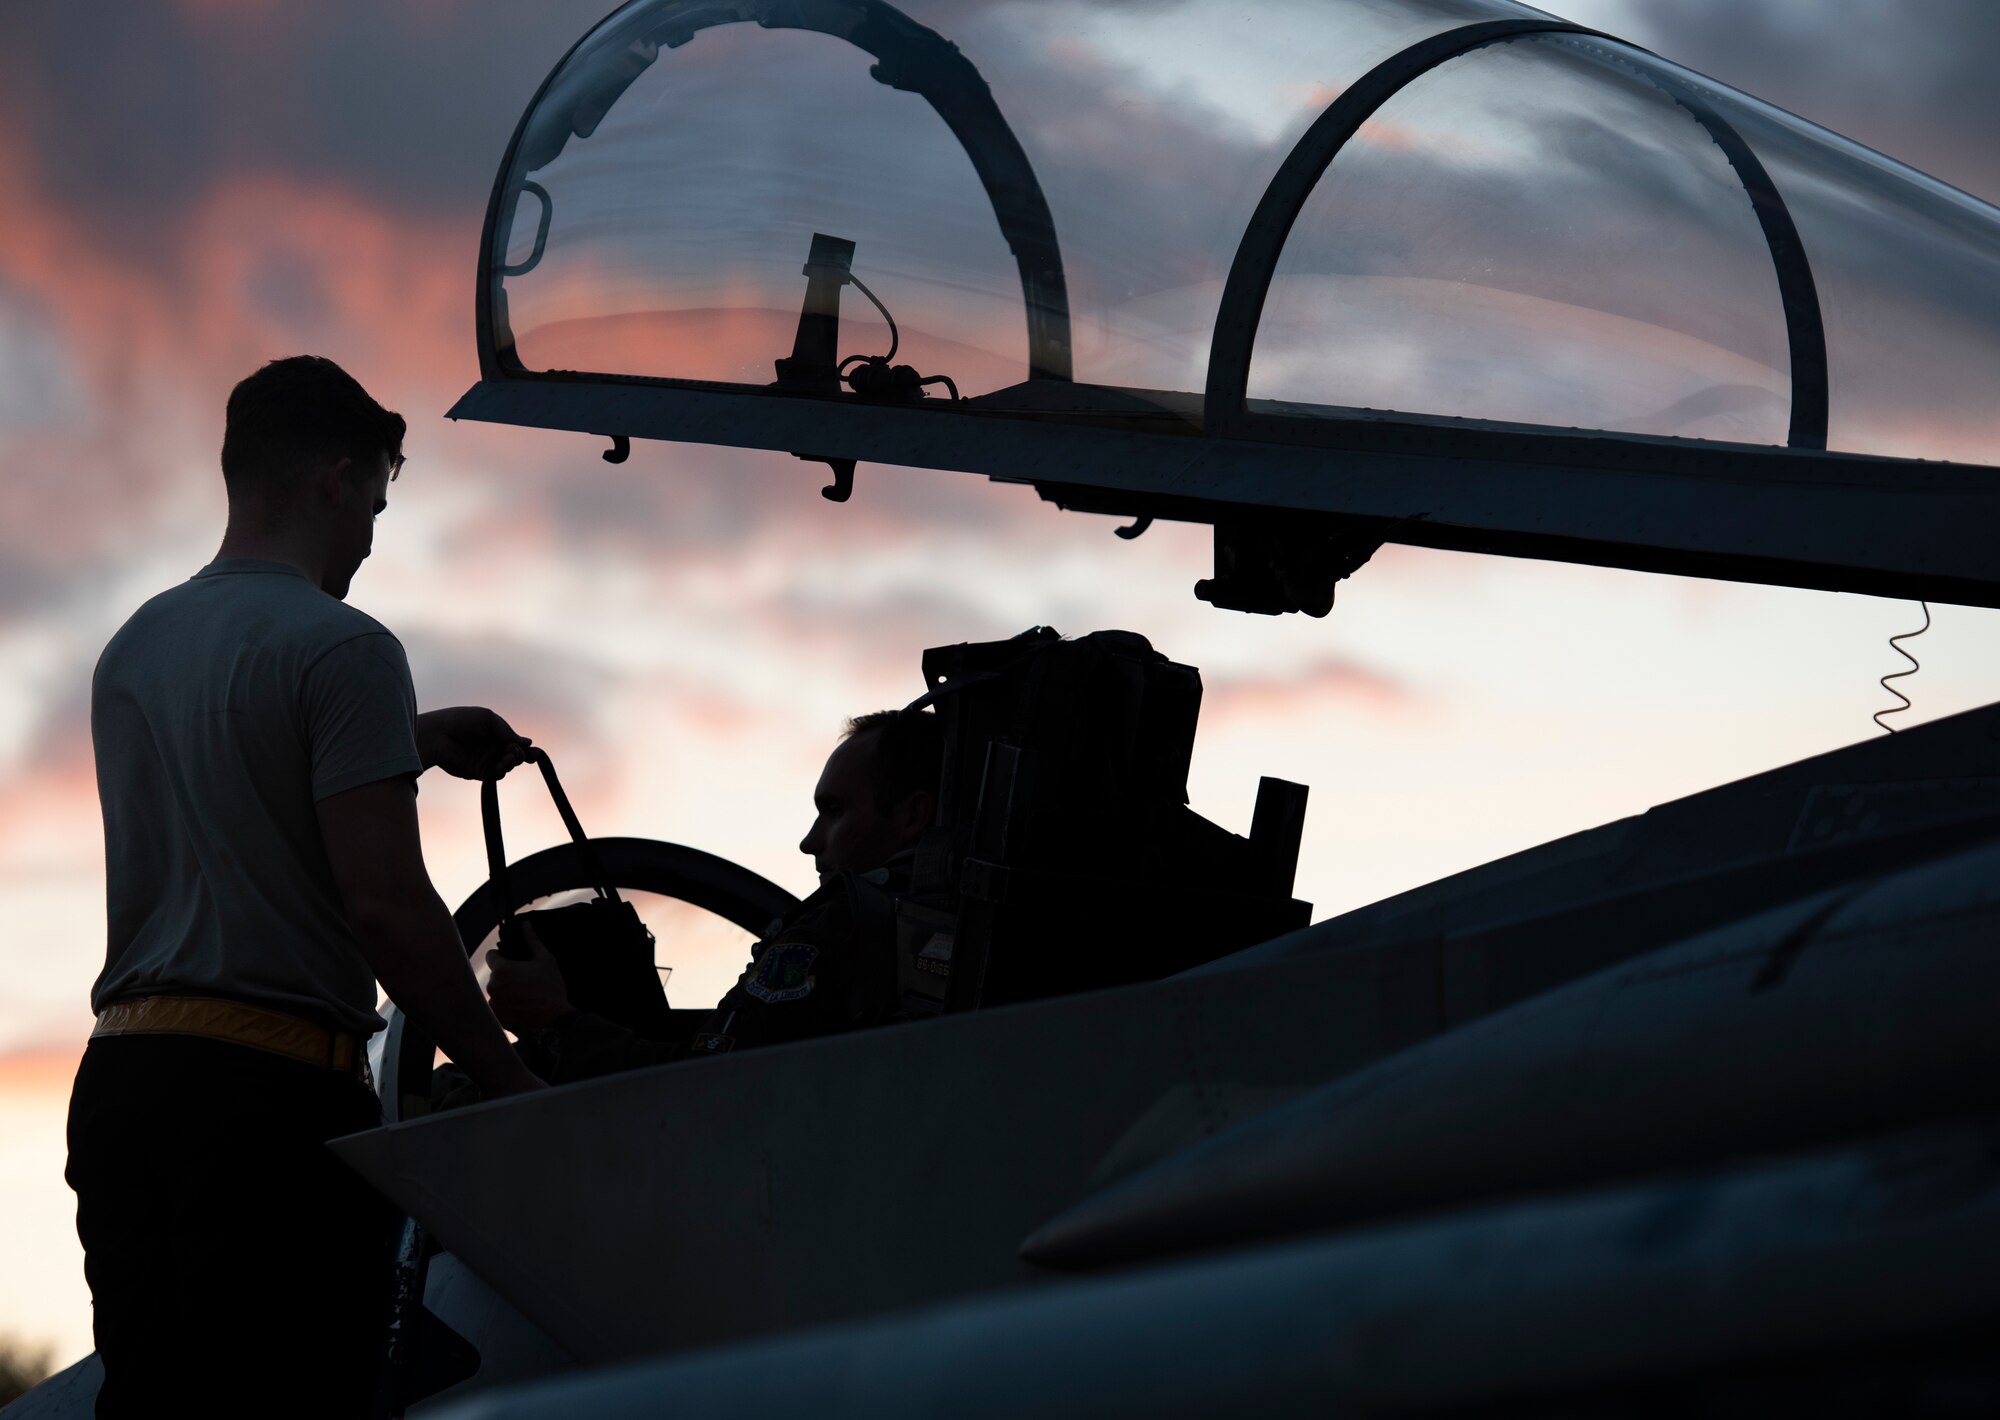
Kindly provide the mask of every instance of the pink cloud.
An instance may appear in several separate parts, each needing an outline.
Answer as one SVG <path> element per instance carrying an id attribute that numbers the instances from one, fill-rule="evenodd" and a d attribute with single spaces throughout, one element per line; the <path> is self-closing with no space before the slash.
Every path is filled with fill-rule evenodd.
<path id="1" fill-rule="evenodd" d="M 265 360 L 311 348 L 347 363 L 386 403 L 404 405 L 414 420 L 442 407 L 476 374 L 470 331 L 469 237 L 453 222 L 393 216 L 350 191 L 271 178 L 236 178 L 215 186 L 181 224 L 160 230 L 154 244 L 166 259 L 157 271 L 133 266 L 108 247 L 90 222 L 41 191 L 17 137 L 0 130 L 0 183 L 12 194 L 7 241 L 0 245 L 0 281 L 32 292 L 46 310 L 86 388 L 88 411 L 80 425 L 32 430 L 0 445 L 8 476 L 0 480 L 0 544 L 12 555 L 51 571 L 104 551 L 158 499 L 180 486 L 190 461 L 213 466 L 224 398 L 233 383 Z M 313 288 L 311 319 L 260 306 L 257 285 L 275 270 Z"/>
<path id="2" fill-rule="evenodd" d="M 1377 715 L 1407 715 L 1426 711 L 1421 697 L 1405 682 L 1385 672 L 1349 658 L 1337 657 L 1315 662 L 1284 676 L 1209 677 L 1204 691 L 1204 719 L 1213 722 L 1309 715 L 1340 709 L 1359 709 Z"/>

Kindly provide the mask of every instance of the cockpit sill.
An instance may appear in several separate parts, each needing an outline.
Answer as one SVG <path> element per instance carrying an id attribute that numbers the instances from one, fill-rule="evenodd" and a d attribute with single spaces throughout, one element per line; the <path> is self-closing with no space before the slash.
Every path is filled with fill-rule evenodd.
<path id="1" fill-rule="evenodd" d="M 2000 521 L 2000 470 L 1988 466 L 1254 401 L 1226 434 L 1206 431 L 1196 394 L 1032 381 L 963 401 L 870 402 L 855 397 L 656 377 L 539 373 L 478 383 L 449 411 L 452 417 L 633 439 L 700 443 L 972 474 L 1033 486 L 1064 508 L 1219 525 L 1318 513 L 1348 534 L 1373 530 L 1383 542 L 1984 607 L 2000 607 L 2000 560 L 1986 531 Z"/>

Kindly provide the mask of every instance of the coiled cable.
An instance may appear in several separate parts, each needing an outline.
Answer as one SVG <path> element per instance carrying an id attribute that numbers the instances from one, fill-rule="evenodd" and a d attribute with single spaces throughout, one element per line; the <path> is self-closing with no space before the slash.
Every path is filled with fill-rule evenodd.
<path id="1" fill-rule="evenodd" d="M 953 402 L 961 400 L 958 388 L 949 375 L 923 376 L 915 367 L 894 365 L 893 361 L 900 348 L 900 335 L 896 322 L 886 306 L 864 282 L 850 274 L 849 280 L 879 311 L 889 328 L 890 348 L 885 355 L 851 355 L 840 361 L 837 368 L 837 377 L 861 397 L 880 400 L 922 400 L 926 386 L 945 385 Z"/>
<path id="2" fill-rule="evenodd" d="M 1920 603 L 1924 614 L 1923 626 L 1890 637 L 1888 644 L 1909 663 L 1908 669 L 1894 671 L 1881 677 L 1879 683 L 1882 689 L 1900 701 L 1899 705 L 1879 710 L 1871 717 L 1883 732 L 1894 733 L 1895 727 L 1885 723 L 1885 717 L 1907 711 L 1912 708 L 1912 702 L 1899 688 L 1892 686 L 1889 682 L 1913 675 L 1921 668 L 1921 662 L 1901 644 L 1905 641 L 1920 636 L 1930 628 L 1932 620 L 1927 600 Z"/>

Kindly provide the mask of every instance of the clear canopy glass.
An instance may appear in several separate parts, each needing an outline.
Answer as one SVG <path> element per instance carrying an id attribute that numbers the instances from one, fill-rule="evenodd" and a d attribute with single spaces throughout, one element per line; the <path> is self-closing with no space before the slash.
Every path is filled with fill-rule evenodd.
<path id="1" fill-rule="evenodd" d="M 1752 97 L 1724 91 L 1732 121 L 1761 156 L 1794 214 L 1814 277 L 1826 333 L 1830 388 L 1829 447 L 1846 452 L 2000 465 L 2000 209 Z"/>
<path id="2" fill-rule="evenodd" d="M 1267 298 L 1247 387 L 1253 399 L 1419 412 L 1534 424 L 1783 444 L 1791 413 L 1787 329 L 1770 252 L 1742 183 L 1706 129 L 1608 46 L 1535 35 L 1469 52 L 1413 80 L 1371 116 L 1328 167 L 1291 231 Z"/>
<path id="3" fill-rule="evenodd" d="M 805 286 L 801 273 L 815 232 L 855 241 L 852 268 L 899 325 L 898 362 L 950 376 L 968 396 L 1018 383 L 1030 374 L 1022 278 L 971 157 L 935 106 L 862 46 L 897 28 L 879 5 L 641 0 L 616 12 L 576 47 L 528 115 L 506 181 L 492 274 L 523 367 L 764 384 L 791 348 Z M 1472 21 L 1534 13 L 1504 0 L 1185 0 L 1138 8 L 1115 0 L 1021 0 L 980 6 L 913 0 L 899 14 L 957 46 L 1025 154 L 1051 215 L 1066 289 L 1074 377 L 1106 384 L 1200 389 L 1217 302 L 1242 229 L 1273 170 L 1327 101 L 1380 60 L 1411 43 Z M 886 353 L 889 333 L 874 309 L 850 296 L 844 303 L 841 354 Z"/>
<path id="4" fill-rule="evenodd" d="M 887 354 L 969 397 L 1007 391 L 1034 376 L 1195 396 L 1207 386 L 1226 280 L 1265 191 L 1316 118 L 1379 65 L 1415 45 L 1485 21 L 1549 18 L 1508 0 L 997 0 L 909 0 L 634 0 L 584 37 L 526 115 L 496 196 L 487 290 L 491 352 L 502 370 L 772 385 L 799 332 L 815 234 L 853 242 L 836 346 L 840 357 Z M 1400 82 L 1332 158 L 1288 232 L 1255 323 L 1246 384 L 1249 413 L 1334 418 L 1363 409 L 1767 444 L 1795 441 L 1800 385 L 1825 389 L 1824 438 L 1833 450 L 2000 463 L 2000 211 L 1824 131 L 1612 40 L 1536 32 L 1475 46 Z"/>

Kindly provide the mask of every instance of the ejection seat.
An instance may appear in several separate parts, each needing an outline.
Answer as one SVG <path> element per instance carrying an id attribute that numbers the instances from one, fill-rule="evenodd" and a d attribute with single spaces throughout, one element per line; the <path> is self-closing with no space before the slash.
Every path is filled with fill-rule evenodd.
<path id="1" fill-rule="evenodd" d="M 923 658 L 927 703 L 944 721 L 946 749 L 937 824 L 919 848 L 910 898 L 898 906 L 903 1002 L 910 1014 L 998 1005 L 1167 976 L 1308 924 L 1311 905 L 1291 898 L 1307 792 L 1305 787 L 1265 777 L 1248 839 L 1223 829 L 1187 807 L 1187 781 L 1201 697 L 1199 672 L 1168 660 L 1137 633 L 1105 630 L 1070 642 L 1039 626 L 1007 641 L 934 648 Z"/>

